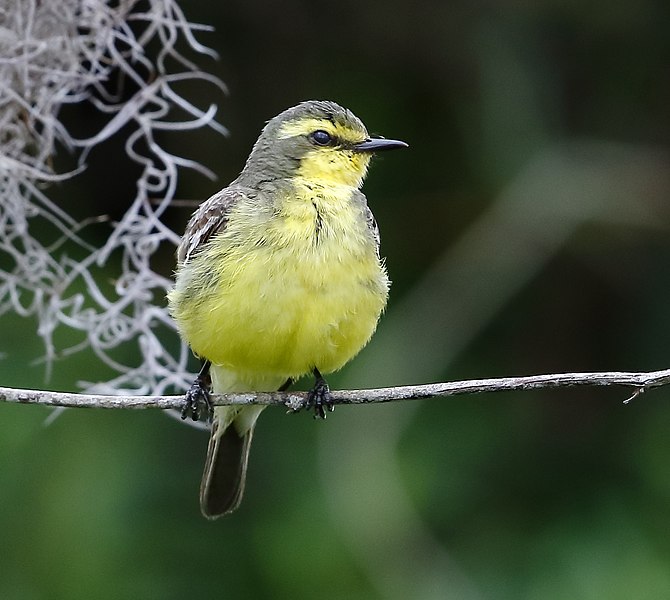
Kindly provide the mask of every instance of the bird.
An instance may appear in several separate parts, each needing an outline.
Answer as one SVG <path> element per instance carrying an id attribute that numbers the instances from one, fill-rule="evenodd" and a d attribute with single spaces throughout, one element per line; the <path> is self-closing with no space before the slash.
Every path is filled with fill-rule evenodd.
<path id="1" fill-rule="evenodd" d="M 266 122 L 238 178 L 200 205 L 191 217 L 178 247 L 174 286 L 168 294 L 168 306 L 181 337 L 202 362 L 202 369 L 186 394 L 182 418 L 199 419 L 205 409 L 211 418 L 211 432 L 200 492 L 200 510 L 207 519 L 214 519 L 237 510 L 244 492 L 250 445 L 256 422 L 264 405 L 210 407 L 209 393 L 283 391 L 301 376 L 311 374 L 316 378 L 306 400 L 316 419 L 333 410 L 332 396 L 324 376 L 340 369 L 368 343 L 386 306 L 390 284 L 384 260 L 380 256 L 379 229 L 361 188 L 374 152 L 408 147 L 403 141 L 370 136 L 362 121 L 347 109 L 330 100 L 310 100 L 288 109 Z"/>

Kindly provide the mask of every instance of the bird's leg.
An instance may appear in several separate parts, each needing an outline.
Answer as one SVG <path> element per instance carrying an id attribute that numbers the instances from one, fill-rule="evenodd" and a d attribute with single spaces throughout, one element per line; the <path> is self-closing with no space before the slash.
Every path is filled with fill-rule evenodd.
<path id="1" fill-rule="evenodd" d="M 313 388 L 308 392 L 307 403 L 307 409 L 314 408 L 314 418 L 326 419 L 326 415 L 324 407 L 331 413 L 334 409 L 334 405 L 328 384 L 327 383 L 317 368 L 313 368 L 313 373 L 316 379 Z"/>
<path id="2" fill-rule="evenodd" d="M 204 360 L 201 368 L 190 388 L 186 393 L 181 415 L 182 420 L 186 419 L 190 414 L 193 421 L 199 421 L 201 414 L 201 410 L 205 407 L 208 420 L 211 420 L 213 409 L 210 398 L 211 381 L 210 368 L 212 363 L 208 360 Z"/>
<path id="3" fill-rule="evenodd" d="M 294 382 L 294 378 L 289 377 L 284 384 L 283 384 L 279 387 L 277 391 L 282 392 L 286 391 Z"/>

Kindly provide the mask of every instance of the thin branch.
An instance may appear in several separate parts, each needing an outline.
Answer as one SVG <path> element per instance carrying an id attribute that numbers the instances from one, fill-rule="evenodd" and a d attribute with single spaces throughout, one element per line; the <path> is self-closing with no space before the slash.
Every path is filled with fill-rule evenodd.
<path id="1" fill-rule="evenodd" d="M 495 378 L 375 389 L 331 391 L 334 404 L 366 404 L 480 393 L 581 386 L 623 386 L 635 389 L 625 402 L 629 402 L 646 390 L 670 384 L 670 369 L 650 372 L 592 372 L 553 374 L 519 377 Z M 0 402 L 79 408 L 132 409 L 156 408 L 161 409 L 181 409 L 184 396 L 116 396 L 81 394 L 18 389 L 0 387 Z M 300 410 L 306 406 L 307 392 L 274 392 L 270 393 L 241 393 L 226 395 L 212 395 L 212 402 L 215 406 L 234 405 L 240 406 L 253 404 L 268 405 L 282 405 L 291 410 Z"/>

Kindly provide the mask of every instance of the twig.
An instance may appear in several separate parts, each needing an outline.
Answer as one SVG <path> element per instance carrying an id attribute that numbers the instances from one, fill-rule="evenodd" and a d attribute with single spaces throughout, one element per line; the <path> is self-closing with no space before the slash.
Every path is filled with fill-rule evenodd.
<path id="1" fill-rule="evenodd" d="M 670 384 L 670 369 L 650 372 L 592 372 L 553 374 L 519 377 L 495 378 L 375 389 L 332 391 L 334 404 L 366 404 L 492 392 L 582 386 L 625 386 L 634 388 L 632 395 L 623 402 L 627 403 L 646 390 Z M 132 409 L 181 409 L 184 396 L 112 396 L 54 392 L 0 387 L 0 402 L 81 408 Z M 305 406 L 307 396 L 306 392 L 275 392 L 271 393 L 241 393 L 226 395 L 212 395 L 212 401 L 215 406 L 260 404 L 265 405 L 282 405 L 292 410 L 299 410 Z"/>

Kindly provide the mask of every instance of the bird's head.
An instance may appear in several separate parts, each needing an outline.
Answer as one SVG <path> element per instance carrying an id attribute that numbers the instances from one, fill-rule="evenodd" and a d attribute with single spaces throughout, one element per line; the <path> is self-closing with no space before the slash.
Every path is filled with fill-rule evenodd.
<path id="1" fill-rule="evenodd" d="M 345 185 L 359 188 L 365 176 L 372 153 L 379 151 L 407 147 L 405 142 L 380 138 L 371 138 L 362 122 L 350 111 L 331 101 L 306 101 L 281 113 L 267 123 L 254 147 L 241 176 L 256 183 L 266 180 L 301 178 L 327 185 Z"/>

